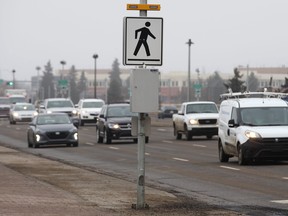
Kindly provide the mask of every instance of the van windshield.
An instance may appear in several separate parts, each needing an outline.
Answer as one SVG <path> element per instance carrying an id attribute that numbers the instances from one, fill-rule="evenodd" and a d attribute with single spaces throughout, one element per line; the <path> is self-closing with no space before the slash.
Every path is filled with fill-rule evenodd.
<path id="1" fill-rule="evenodd" d="M 279 126 L 288 125 L 288 109 L 285 107 L 260 107 L 258 108 L 241 108 L 240 111 L 240 116 L 242 124 L 242 125 L 259 126 L 272 126 L 270 125 Z"/>

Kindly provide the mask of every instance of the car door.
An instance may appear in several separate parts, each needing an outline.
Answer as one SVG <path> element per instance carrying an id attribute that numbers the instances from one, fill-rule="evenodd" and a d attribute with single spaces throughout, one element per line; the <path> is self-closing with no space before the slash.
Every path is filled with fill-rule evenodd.
<path id="1" fill-rule="evenodd" d="M 232 127 L 228 127 L 227 132 L 227 138 L 226 142 L 228 151 L 233 154 L 237 154 L 237 129 L 239 126 L 238 115 L 237 113 L 238 109 L 234 107 L 232 109 L 231 115 L 231 119 L 233 119 L 235 124 L 236 125 Z"/>

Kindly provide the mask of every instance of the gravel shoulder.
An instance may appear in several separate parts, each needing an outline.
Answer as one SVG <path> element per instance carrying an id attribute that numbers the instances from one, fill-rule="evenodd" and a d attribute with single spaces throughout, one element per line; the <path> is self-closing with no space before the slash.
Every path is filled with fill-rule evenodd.
<path id="1" fill-rule="evenodd" d="M 235 212 L 223 209 L 192 199 L 159 189 L 145 186 L 145 200 L 149 207 L 148 209 L 140 209 L 136 210 L 131 208 L 132 204 L 137 203 L 137 186 L 135 182 L 129 182 L 122 179 L 79 167 L 72 166 L 59 161 L 56 161 L 11 149 L 6 147 L 0 146 L 0 170 L 1 174 L 0 183 L 0 215 L 75 215 L 79 216 L 100 215 L 129 215 L 133 216 L 150 215 L 218 215 L 225 216 L 244 215 Z"/>

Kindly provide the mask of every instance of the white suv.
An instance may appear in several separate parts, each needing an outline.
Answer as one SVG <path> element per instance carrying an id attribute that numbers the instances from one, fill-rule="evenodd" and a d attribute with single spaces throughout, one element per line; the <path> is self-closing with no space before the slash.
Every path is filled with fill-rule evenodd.
<path id="1" fill-rule="evenodd" d="M 42 113 L 66 113 L 71 117 L 75 117 L 77 112 L 71 99 L 67 98 L 49 98 L 44 100 L 43 105 L 42 103 L 39 107 L 39 112 Z"/>
<path id="2" fill-rule="evenodd" d="M 77 115 L 80 122 L 81 127 L 82 126 L 86 123 L 95 123 L 96 121 L 96 117 L 99 114 L 102 107 L 105 103 L 102 99 L 80 99 L 80 100 L 76 106 L 77 110 Z"/>
<path id="3" fill-rule="evenodd" d="M 258 92 L 257 98 L 253 97 L 253 93 L 247 94 L 231 93 L 231 97 L 227 97 L 220 105 L 218 138 L 219 137 L 218 143 L 219 157 L 220 162 L 228 162 L 229 158 L 234 156 L 238 157 L 238 162 L 240 165 L 244 165 L 256 160 L 288 160 L 288 103 L 281 98 L 284 94 L 267 93 L 263 93 L 261 97 Z"/>

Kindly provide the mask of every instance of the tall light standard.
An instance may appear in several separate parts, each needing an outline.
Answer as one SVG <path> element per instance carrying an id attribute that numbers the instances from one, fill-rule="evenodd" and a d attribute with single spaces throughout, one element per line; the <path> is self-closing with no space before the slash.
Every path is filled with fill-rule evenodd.
<path id="1" fill-rule="evenodd" d="M 97 62 L 98 54 L 94 54 L 92 57 L 94 58 L 94 98 L 97 98 L 96 83 L 96 72 L 97 69 L 96 65 L 97 67 Z"/>
<path id="2" fill-rule="evenodd" d="M 39 72 L 41 69 L 42 68 L 38 66 L 36 67 L 37 73 L 37 92 L 36 90 L 37 94 L 37 99 L 39 100 L 40 91 L 39 78 Z"/>
<path id="3" fill-rule="evenodd" d="M 187 95 L 187 101 L 190 101 L 190 91 L 191 87 L 190 74 L 190 55 L 191 45 L 194 44 L 191 40 L 190 38 L 187 43 L 186 41 L 186 44 L 188 44 L 188 73 L 187 88 L 188 86 Z"/>
<path id="4" fill-rule="evenodd" d="M 60 63 L 62 66 L 61 79 L 63 78 L 64 67 L 66 64 L 67 63 L 63 60 L 61 61 L 60 62 Z"/>
<path id="5" fill-rule="evenodd" d="M 61 66 L 62 64 L 62 71 L 60 76 L 60 80 L 64 79 L 63 76 L 64 71 L 64 67 L 66 63 L 63 59 L 62 61 L 60 61 Z M 60 88 L 61 86 L 60 92 L 61 90 L 62 99 L 64 96 L 64 88 L 63 90 L 61 85 Z"/>
<path id="6" fill-rule="evenodd" d="M 13 70 L 12 69 L 13 79 L 13 89 L 15 89 L 15 72 L 17 71 Z"/>

